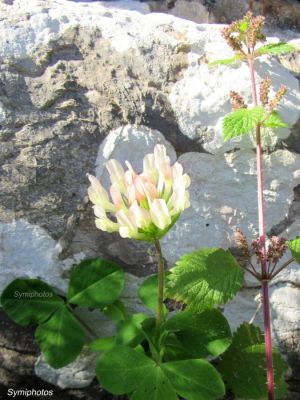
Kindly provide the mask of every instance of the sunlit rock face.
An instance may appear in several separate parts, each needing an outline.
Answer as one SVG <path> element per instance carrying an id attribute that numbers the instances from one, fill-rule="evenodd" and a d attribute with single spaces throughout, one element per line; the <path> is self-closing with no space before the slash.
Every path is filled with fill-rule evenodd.
<path id="1" fill-rule="evenodd" d="M 96 230 L 91 205 L 87 199 L 87 172 L 97 176 L 107 185 L 106 161 L 112 157 L 123 163 L 127 160 L 141 173 L 143 155 L 153 152 L 155 144 L 164 144 L 173 164 L 177 158 L 191 178 L 191 206 L 183 213 L 175 226 L 161 242 L 168 268 L 183 254 L 206 246 L 234 248 L 234 232 L 239 227 L 250 241 L 257 237 L 256 170 L 253 136 L 245 136 L 224 144 L 221 139 L 222 118 L 230 109 L 229 90 L 238 90 L 251 102 L 247 65 L 224 66 L 209 69 L 208 62 L 232 55 L 220 34 L 222 26 L 197 23 L 177 17 L 183 15 L 183 2 L 177 2 L 172 15 L 153 13 L 153 2 L 117 1 L 112 2 L 52 0 L 0 1 L 1 20 L 0 25 L 0 155 L 1 167 L 0 226 L 1 239 L 0 254 L 1 290 L 15 277 L 40 277 L 54 286 L 61 294 L 66 291 L 71 266 L 84 258 L 99 256 L 117 261 L 129 274 L 124 298 L 131 310 L 143 310 L 137 299 L 137 288 L 143 277 L 155 272 L 155 253 L 152 246 Z M 288 85 L 288 93 L 278 110 L 290 128 L 264 133 L 264 188 L 266 203 L 266 221 L 269 234 L 281 234 L 289 239 L 300 234 L 299 184 L 300 180 L 299 68 L 296 56 L 277 59 L 263 58 L 257 62 L 257 81 L 269 75 L 273 82 L 272 93 L 282 84 Z M 299 308 L 300 294 L 299 290 L 300 274 L 296 264 L 291 264 L 288 270 L 277 278 L 271 288 L 271 298 L 274 338 L 289 358 L 295 382 L 300 380 L 299 361 L 300 335 Z M 88 385 L 93 378 L 93 358 L 87 353 L 69 367 L 56 374 L 41 358 L 36 367 L 36 375 L 63 388 Z M 258 285 L 246 276 L 243 291 L 223 309 L 235 329 L 243 320 L 250 320 L 257 306 L 254 300 L 259 291 Z M 92 325 L 98 324 L 104 332 L 111 332 L 112 326 L 95 314 L 82 316 Z M 283 32 L 272 32 L 268 40 L 276 42 Z M 201 4 L 208 20 L 199 22 L 212 22 L 210 11 Z M 262 315 L 259 311 L 256 322 L 262 325 Z M 293 34 L 288 34 L 293 43 L 298 43 Z M 9 385 L 10 374 L 3 380 Z"/>

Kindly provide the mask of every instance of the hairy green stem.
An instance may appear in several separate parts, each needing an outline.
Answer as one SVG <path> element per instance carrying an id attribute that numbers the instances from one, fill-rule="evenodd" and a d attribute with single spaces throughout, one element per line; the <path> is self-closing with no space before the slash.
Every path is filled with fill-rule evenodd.
<path id="1" fill-rule="evenodd" d="M 163 321 L 164 291 L 164 274 L 165 276 L 164 267 L 164 262 L 161 248 L 159 240 L 156 240 L 154 244 L 155 244 L 156 251 L 157 255 L 158 271 L 158 301 L 157 305 L 156 326 L 156 335 L 158 336 L 160 332 L 161 325 Z"/>
<path id="2" fill-rule="evenodd" d="M 266 368 L 267 366 L 267 380 L 268 400 L 275 400 L 274 389 L 274 372 L 273 365 L 272 342 L 270 315 L 269 292 L 267 264 L 266 249 L 266 237 L 264 215 L 264 205 L 263 182 L 262 154 L 261 135 L 260 124 L 256 128 L 256 144 L 257 166 L 258 205 L 259 227 L 259 239 L 261 254 L 261 273 L 262 277 L 261 282 L 262 287 L 263 303 L 264 326 L 265 340 Z M 252 57 L 249 60 L 249 64 L 252 89 L 252 95 L 254 106 L 258 105 L 254 65 L 254 61 Z"/>

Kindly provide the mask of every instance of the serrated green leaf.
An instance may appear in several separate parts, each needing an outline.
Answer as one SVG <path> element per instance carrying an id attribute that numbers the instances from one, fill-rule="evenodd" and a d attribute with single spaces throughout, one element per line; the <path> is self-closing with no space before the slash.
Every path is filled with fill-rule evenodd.
<path id="1" fill-rule="evenodd" d="M 204 360 L 188 360 L 164 363 L 156 363 L 153 360 L 131 348 L 123 346 L 118 346 L 103 354 L 96 367 L 96 374 L 102 387 L 116 395 L 130 393 L 130 400 L 173 400 L 177 399 L 176 393 L 182 396 L 187 400 L 215 400 L 220 398 L 225 393 L 224 386 L 220 376 L 213 366 Z"/>
<path id="2" fill-rule="evenodd" d="M 256 126 L 260 122 L 264 119 L 265 111 L 262 106 L 258 106 L 253 108 L 241 108 L 234 111 L 226 115 L 223 120 L 223 131 L 222 136 L 224 142 L 235 137 L 250 133 Z"/>
<path id="3" fill-rule="evenodd" d="M 99 338 L 89 343 L 89 347 L 92 351 L 99 352 L 103 352 L 112 349 L 115 345 L 115 337 L 113 336 L 111 337 L 105 337 Z"/>
<path id="4" fill-rule="evenodd" d="M 165 324 L 164 329 L 170 331 L 174 332 L 181 344 L 186 354 L 190 356 L 189 358 L 204 358 L 210 355 L 218 356 L 226 350 L 231 343 L 231 331 L 228 322 L 221 312 L 215 309 L 207 310 L 201 313 L 194 313 L 186 311 L 177 314 L 168 320 Z"/>
<path id="5" fill-rule="evenodd" d="M 271 128 L 282 128 L 287 127 L 289 126 L 285 123 L 284 122 L 281 117 L 277 111 L 273 111 L 269 117 L 265 120 L 262 126 L 268 127 Z"/>
<path id="6" fill-rule="evenodd" d="M 275 55 L 285 54 L 293 52 L 298 50 L 294 47 L 294 46 L 284 42 L 279 42 L 281 43 L 269 44 L 265 45 L 259 48 L 257 51 L 260 55 L 266 54 Z"/>
<path id="7" fill-rule="evenodd" d="M 217 60 L 209 63 L 208 65 L 210 69 L 211 68 L 212 68 L 219 65 L 230 65 L 235 63 L 240 60 L 240 56 L 236 55 L 236 56 L 230 58 Z"/>
<path id="8" fill-rule="evenodd" d="M 81 325 L 71 312 L 67 308 L 66 306 L 62 306 L 54 313 L 50 319 L 38 326 L 35 333 L 35 338 L 39 345 L 44 355 L 47 362 L 54 368 L 61 368 L 75 360 L 75 359 L 79 354 L 85 342 L 85 334 Z"/>
<path id="9" fill-rule="evenodd" d="M 1 304 L 6 313 L 12 320 L 21 325 L 24 326 L 31 324 L 38 324 L 44 321 L 50 317 L 50 315 L 63 305 L 63 301 L 53 290 L 48 284 L 38 279 L 16 279 L 6 287 L 1 296 Z"/>
<path id="10" fill-rule="evenodd" d="M 234 335 L 232 343 L 228 350 L 221 356 L 221 360 L 219 368 L 230 389 L 233 391 L 236 396 L 245 399 L 253 399 L 263 400 L 267 398 L 266 371 L 265 351 L 264 338 L 262 332 L 256 327 L 250 324 L 244 323 L 238 329 Z M 286 385 L 284 377 L 287 370 L 287 366 L 278 352 L 273 348 L 273 357 L 275 384 L 275 399 L 281 399 L 285 398 L 286 390 Z"/>
<path id="11" fill-rule="evenodd" d="M 293 258 L 298 262 L 296 263 L 300 264 L 300 236 L 297 236 L 295 239 L 287 241 L 288 245 L 288 246 L 291 251 Z"/>
<path id="12" fill-rule="evenodd" d="M 149 318 L 149 316 L 145 314 L 141 313 L 137 313 L 130 316 L 127 320 L 119 321 L 117 325 L 116 344 L 119 345 L 125 345 L 135 347 L 145 339 L 145 335 L 143 331 L 142 324 L 145 320 Z"/>
<path id="13" fill-rule="evenodd" d="M 124 286 L 124 272 L 119 266 L 112 262 L 98 258 L 95 259 L 85 260 L 78 265 L 72 270 L 70 280 L 68 292 L 68 301 L 73 304 L 79 305 L 85 307 L 90 307 L 103 309 L 104 307 L 113 303 L 120 295 Z"/>
<path id="14" fill-rule="evenodd" d="M 242 286 L 243 280 L 243 272 L 230 252 L 222 249 L 214 248 L 204 248 L 197 251 L 185 255 L 177 262 L 175 267 L 171 269 L 171 273 L 168 278 L 168 296 L 178 301 L 182 301 L 187 304 L 187 309 L 199 312 L 212 308 L 218 304 L 223 304 L 232 299 Z"/>
<path id="15" fill-rule="evenodd" d="M 159 275 L 155 274 L 151 276 L 150 276 L 144 280 L 144 281 L 141 285 L 138 290 L 138 295 L 141 300 L 147 307 L 153 311 L 157 312 L 158 294 L 158 276 Z M 167 313 L 167 309 L 164 305 L 164 312 Z M 167 277 L 168 273 L 167 271 L 165 275 Z"/>

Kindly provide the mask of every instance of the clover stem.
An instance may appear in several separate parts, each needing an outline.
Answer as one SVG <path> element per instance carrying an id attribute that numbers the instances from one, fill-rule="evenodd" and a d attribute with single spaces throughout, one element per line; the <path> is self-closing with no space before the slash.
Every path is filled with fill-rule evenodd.
<path id="1" fill-rule="evenodd" d="M 164 262 L 161 248 L 159 240 L 156 240 L 154 244 L 155 244 L 156 251 L 157 255 L 158 271 L 158 301 L 157 305 L 156 326 L 156 335 L 158 336 L 160 332 L 160 328 L 163 320 L 164 290 L 164 277 L 165 273 L 164 270 Z"/>
<path id="2" fill-rule="evenodd" d="M 274 400 L 274 373 L 273 366 L 272 343 L 270 316 L 269 289 L 267 272 L 266 244 L 265 222 L 263 184 L 262 152 L 261 137 L 261 129 L 260 125 L 257 125 L 256 130 L 256 146 L 257 168 L 258 207 L 259 227 L 259 238 L 261 254 L 261 270 L 262 276 L 261 283 L 262 287 L 263 303 L 264 326 L 265 340 L 266 368 L 267 366 L 267 376 L 268 400 Z M 254 62 L 252 56 L 249 60 L 250 75 L 251 79 L 252 95 L 254 106 L 258 105 L 257 97 L 257 93 L 255 77 Z"/>

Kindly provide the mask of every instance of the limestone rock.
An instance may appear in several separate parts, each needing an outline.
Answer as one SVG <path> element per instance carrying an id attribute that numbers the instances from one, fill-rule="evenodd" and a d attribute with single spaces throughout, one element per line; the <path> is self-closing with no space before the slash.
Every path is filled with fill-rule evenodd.
<path id="1" fill-rule="evenodd" d="M 66 282 L 61 278 L 60 262 L 58 258 L 61 249 L 58 243 L 51 238 L 44 229 L 33 225 L 24 220 L 19 220 L 12 223 L 0 223 L 1 246 L 0 259 L 1 283 L 0 292 L 14 279 L 18 277 L 31 278 L 40 277 L 62 291 L 66 290 Z"/>
<path id="2" fill-rule="evenodd" d="M 257 199 L 256 188 L 256 162 L 255 153 L 245 150 L 225 154 L 217 157 L 208 154 L 194 153 L 187 153 L 179 157 L 179 161 L 191 178 L 191 207 L 184 212 L 175 226 L 162 241 L 165 255 L 170 262 L 175 262 L 182 254 L 203 247 L 219 247 L 226 248 L 235 246 L 234 233 L 238 227 L 250 241 L 256 238 L 258 234 L 258 224 L 256 204 Z M 268 229 L 284 220 L 288 214 L 293 198 L 293 188 L 300 183 L 300 156 L 285 150 L 278 150 L 264 157 L 264 184 L 266 223 Z"/>

